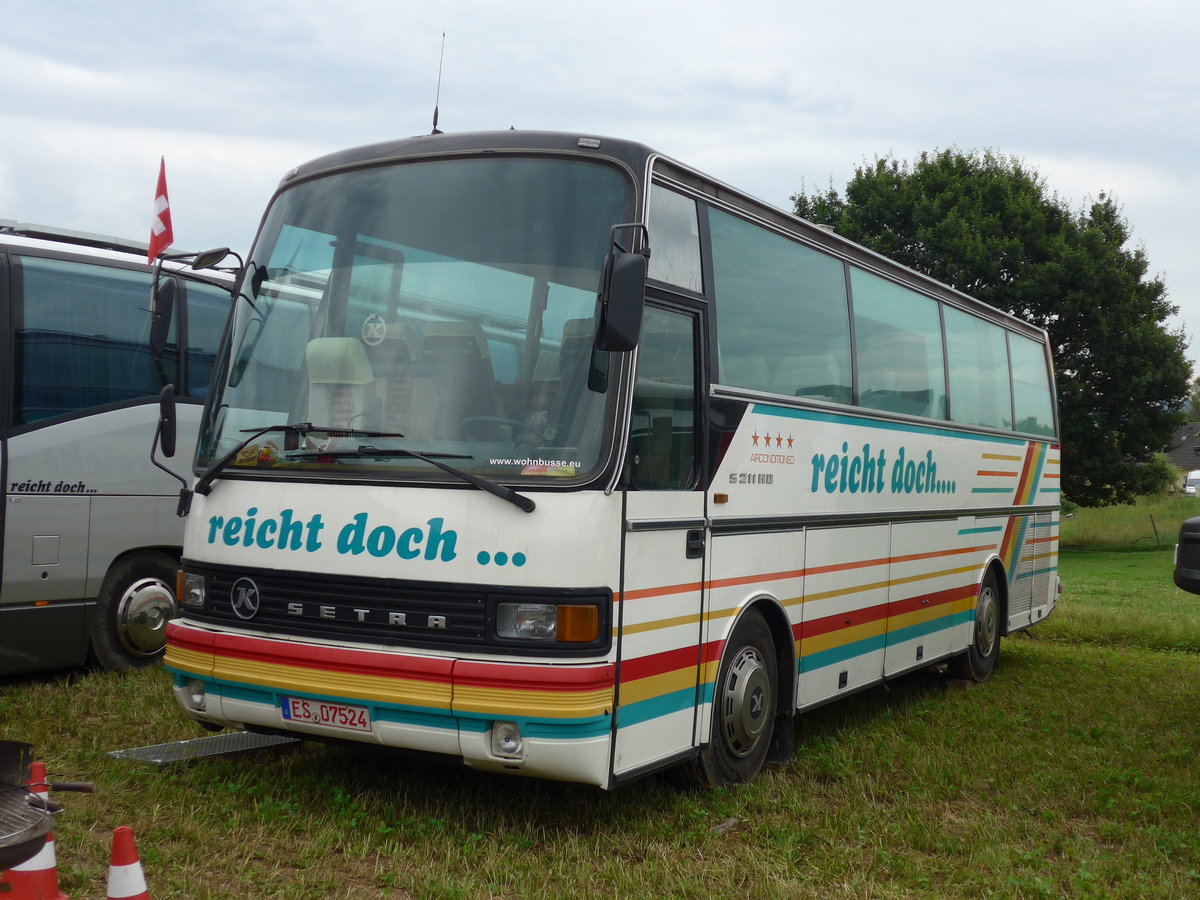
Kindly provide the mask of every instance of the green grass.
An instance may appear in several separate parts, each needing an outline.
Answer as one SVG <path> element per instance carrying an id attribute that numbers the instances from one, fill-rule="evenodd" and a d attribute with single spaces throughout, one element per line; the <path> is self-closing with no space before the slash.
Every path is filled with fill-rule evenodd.
<path id="1" fill-rule="evenodd" d="M 1060 575 L 1065 586 L 1065 593 L 1054 615 L 1034 632 L 1041 638 L 1062 643 L 1157 650 L 1171 650 L 1200 653 L 1200 597 L 1175 588 L 1172 580 L 1173 556 L 1171 551 L 1144 553 L 1105 551 L 1084 552 L 1065 550 L 1060 554 Z"/>
<path id="2" fill-rule="evenodd" d="M 1135 504 L 1098 508 L 1078 508 L 1061 519 L 1061 543 L 1065 549 L 1107 549 L 1154 550 L 1174 547 L 1182 521 L 1200 514 L 1200 496 L 1177 496 L 1173 497 L 1139 498 Z"/>
<path id="3" fill-rule="evenodd" d="M 581 787 L 484 775 L 383 751 L 309 744 L 230 759 L 208 759 L 160 770 L 107 756 L 107 751 L 200 735 L 175 708 L 163 671 L 59 675 L 0 683 L 0 733 L 33 743 L 55 778 L 95 780 L 96 795 L 58 794 L 67 807 L 55 829 L 61 887 L 75 898 L 103 897 L 112 827 L 131 824 L 154 898 L 809 897 L 1175 898 L 1200 895 L 1200 656 L 1200 599 L 1172 586 L 1170 553 L 1064 552 L 1064 598 L 1047 624 L 1005 640 L 1000 665 L 990 682 L 970 688 L 928 673 L 910 676 L 801 718 L 795 759 L 744 788 L 681 793 L 654 777 L 608 794 Z"/>

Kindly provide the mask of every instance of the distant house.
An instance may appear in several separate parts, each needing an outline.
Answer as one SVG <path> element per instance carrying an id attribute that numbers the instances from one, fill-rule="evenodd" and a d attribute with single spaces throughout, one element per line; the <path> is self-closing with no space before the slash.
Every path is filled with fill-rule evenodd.
<path id="1" fill-rule="evenodd" d="M 1174 465 L 1185 471 L 1200 469 L 1200 422 L 1190 422 L 1177 430 L 1172 442 L 1168 455 Z"/>

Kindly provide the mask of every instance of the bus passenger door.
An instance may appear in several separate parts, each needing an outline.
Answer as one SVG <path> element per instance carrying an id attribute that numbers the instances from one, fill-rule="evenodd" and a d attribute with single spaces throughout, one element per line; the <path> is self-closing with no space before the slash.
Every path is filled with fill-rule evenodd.
<path id="1" fill-rule="evenodd" d="M 688 753 L 694 745 L 702 643 L 702 599 L 708 534 L 698 452 L 701 435 L 698 385 L 703 385 L 698 353 L 699 323 L 695 314 L 685 310 L 647 305 L 639 351 L 628 456 L 631 484 L 625 495 L 624 566 L 618 616 L 619 667 L 613 773 L 620 777 Z"/>

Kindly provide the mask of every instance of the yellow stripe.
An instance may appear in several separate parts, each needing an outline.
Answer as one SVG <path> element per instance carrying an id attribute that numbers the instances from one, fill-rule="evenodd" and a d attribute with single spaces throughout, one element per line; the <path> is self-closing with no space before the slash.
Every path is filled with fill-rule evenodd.
<path id="1" fill-rule="evenodd" d="M 506 715 L 567 718 L 588 717 L 610 713 L 612 706 L 612 688 L 603 688 L 581 692 L 546 692 L 461 686 L 454 689 L 448 684 L 320 670 L 248 660 L 208 656 L 200 652 L 172 649 L 170 665 L 185 671 L 207 674 L 213 662 L 212 677 L 227 681 L 250 684 L 269 689 L 411 706 L 457 712 L 490 713 L 503 709 Z"/>
<path id="2" fill-rule="evenodd" d="M 192 674 L 206 676 L 210 675 L 212 664 L 212 655 L 182 648 L 168 644 L 164 658 L 164 665 Z"/>
<path id="3" fill-rule="evenodd" d="M 942 577 L 967 573 L 975 571 L 977 567 L 972 565 L 887 580 L 831 591 L 814 593 L 805 596 L 802 602 L 806 603 L 865 591 L 915 583 Z"/>
<path id="4" fill-rule="evenodd" d="M 444 710 L 451 709 L 451 688 L 449 684 L 306 668 L 218 656 L 214 658 L 213 678 L 282 690 Z"/>
<path id="5" fill-rule="evenodd" d="M 503 709 L 505 716 L 544 718 L 583 718 L 609 714 L 613 706 L 613 688 L 605 688 L 576 692 L 514 690 L 471 686 L 458 686 L 455 690 L 454 712 L 494 714 Z"/>
<path id="6" fill-rule="evenodd" d="M 624 635 L 633 635 L 681 625 L 698 624 L 701 620 L 701 616 L 697 613 L 650 621 L 634 625 L 627 625 L 622 628 Z M 617 632 L 614 628 L 614 637 Z"/>
<path id="7" fill-rule="evenodd" d="M 1010 461 L 1014 461 L 1018 462 L 1022 461 L 1023 457 L 1019 455 L 1011 455 L 992 453 L 985 453 L 981 455 L 983 459 Z"/>
<path id="8" fill-rule="evenodd" d="M 887 623 L 889 632 L 897 631 L 906 627 L 929 622 L 973 608 L 975 604 L 975 598 L 966 598 L 947 605 L 942 605 L 925 608 L 906 613 L 890 618 Z"/>
<path id="9" fill-rule="evenodd" d="M 623 704 L 635 702 L 656 697 L 695 686 L 696 682 L 696 670 L 694 666 L 643 678 L 621 684 L 621 698 Z"/>
<path id="10" fill-rule="evenodd" d="M 847 627 L 823 634 L 802 639 L 798 644 L 802 656 L 818 652 L 869 638 L 878 636 L 886 631 L 886 620 L 878 620 L 855 626 Z"/>

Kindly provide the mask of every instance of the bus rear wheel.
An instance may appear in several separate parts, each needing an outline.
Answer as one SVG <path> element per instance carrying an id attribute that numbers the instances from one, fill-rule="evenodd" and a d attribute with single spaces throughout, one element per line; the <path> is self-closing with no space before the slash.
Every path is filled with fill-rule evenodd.
<path id="1" fill-rule="evenodd" d="M 165 645 L 166 623 L 177 615 L 175 592 L 175 575 L 179 563 L 162 552 L 147 552 L 129 556 L 113 565 L 106 576 L 99 595 L 91 635 L 92 656 L 100 666 L 107 669 L 121 669 L 146 666 L 161 658 Z"/>
<path id="2" fill-rule="evenodd" d="M 741 784 L 751 781 L 762 767 L 768 752 L 774 729 L 778 672 L 774 641 L 766 621 L 758 611 L 750 610 L 744 614 L 735 627 L 725 647 L 714 688 L 709 742 L 684 774 L 686 782 L 713 785 Z"/>
<path id="3" fill-rule="evenodd" d="M 998 584 L 994 571 L 988 571 L 982 581 L 977 599 L 971 642 L 966 651 L 951 661 L 949 669 L 952 676 L 979 682 L 985 681 L 993 671 L 998 659 L 1001 637 L 1001 608 Z"/>

